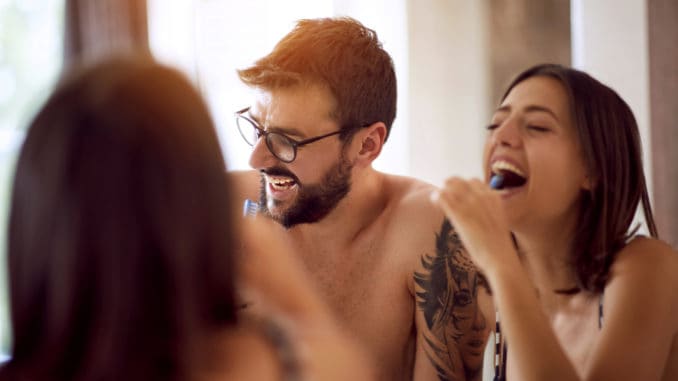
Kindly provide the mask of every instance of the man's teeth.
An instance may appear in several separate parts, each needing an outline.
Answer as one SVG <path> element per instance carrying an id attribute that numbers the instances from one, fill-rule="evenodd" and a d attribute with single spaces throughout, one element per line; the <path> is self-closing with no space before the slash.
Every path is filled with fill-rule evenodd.
<path id="1" fill-rule="evenodd" d="M 278 188 L 286 188 L 290 187 L 295 184 L 295 181 L 289 178 L 269 178 L 269 182 L 273 187 Z"/>
<path id="2" fill-rule="evenodd" d="M 525 177 L 525 174 L 519 169 L 512 164 L 508 162 L 499 160 L 493 163 L 491 167 L 492 173 L 500 173 L 503 171 L 508 171 L 516 174 L 522 177 Z"/>

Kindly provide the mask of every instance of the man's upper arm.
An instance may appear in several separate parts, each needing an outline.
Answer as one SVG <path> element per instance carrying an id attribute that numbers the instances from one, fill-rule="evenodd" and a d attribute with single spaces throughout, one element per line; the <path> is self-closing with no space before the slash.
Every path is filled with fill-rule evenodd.
<path id="1" fill-rule="evenodd" d="M 467 255 L 458 236 L 448 221 L 443 219 L 425 247 L 429 249 L 420 254 L 419 263 L 413 275 L 413 282 L 415 302 L 415 322 L 417 330 L 417 343 L 414 374 L 414 380 L 480 380 L 482 376 L 483 358 L 486 340 L 493 323 L 481 311 L 478 295 L 486 294 L 486 284 Z"/>

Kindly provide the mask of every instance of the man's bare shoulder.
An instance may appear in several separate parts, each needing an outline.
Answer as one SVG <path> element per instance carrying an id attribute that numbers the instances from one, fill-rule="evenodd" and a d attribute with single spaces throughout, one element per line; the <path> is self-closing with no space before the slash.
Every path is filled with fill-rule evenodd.
<path id="1" fill-rule="evenodd" d="M 385 234 L 385 238 L 393 253 L 398 252 L 403 262 L 403 273 L 407 280 L 409 289 L 413 292 L 414 286 L 412 274 L 418 271 L 422 271 L 422 256 L 435 254 L 436 238 L 439 233 L 445 219 L 443 212 L 430 201 L 430 193 L 436 189 L 433 185 L 417 179 L 400 176 L 388 175 L 384 182 L 385 191 L 389 193 L 388 202 L 389 208 L 387 227 Z"/>
<path id="2" fill-rule="evenodd" d="M 389 202 L 394 209 L 394 217 L 397 221 L 401 221 L 408 224 L 412 224 L 418 222 L 426 222 L 425 226 L 424 224 L 419 227 L 429 230 L 433 228 L 439 228 L 444 216 L 441 210 L 430 201 L 431 192 L 437 189 L 434 185 L 421 180 L 409 177 L 392 175 L 387 175 L 384 182 L 384 186 L 389 192 Z"/>
<path id="3" fill-rule="evenodd" d="M 485 289 L 485 282 L 466 253 L 459 237 L 440 209 L 430 199 L 431 193 L 438 188 L 433 185 L 416 179 L 398 176 L 387 176 L 384 181 L 384 190 L 390 193 L 389 202 L 392 207 L 389 224 L 389 240 L 394 252 L 402 253 L 408 290 L 415 303 L 415 321 L 417 341 L 414 379 L 481 380 L 484 349 L 491 327 L 492 305 Z"/>

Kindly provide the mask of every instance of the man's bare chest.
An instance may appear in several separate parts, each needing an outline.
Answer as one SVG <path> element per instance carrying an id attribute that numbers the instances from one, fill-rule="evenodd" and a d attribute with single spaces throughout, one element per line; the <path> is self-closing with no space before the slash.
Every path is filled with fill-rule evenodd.
<path id="1" fill-rule="evenodd" d="M 402 356 L 412 336 L 414 309 L 414 297 L 408 287 L 408 279 L 412 274 L 410 262 L 403 258 L 404 252 L 374 243 L 356 247 L 352 250 L 340 252 L 325 248 L 308 251 L 301 257 L 315 288 L 334 313 L 341 325 L 371 348 L 384 360 L 390 358 L 394 361 Z"/>
<path id="2" fill-rule="evenodd" d="M 387 305 L 389 310 L 397 310 L 410 309 L 413 299 L 407 287 L 407 278 L 411 271 L 407 267 L 407 263 L 400 258 L 401 253 L 391 252 L 387 250 L 382 246 L 376 244 L 360 246 L 351 250 L 340 251 L 327 248 L 306 251 L 302 257 L 302 261 L 312 280 L 312 284 L 336 313 L 346 319 L 358 318 L 363 320 L 376 309 L 382 309 Z"/>

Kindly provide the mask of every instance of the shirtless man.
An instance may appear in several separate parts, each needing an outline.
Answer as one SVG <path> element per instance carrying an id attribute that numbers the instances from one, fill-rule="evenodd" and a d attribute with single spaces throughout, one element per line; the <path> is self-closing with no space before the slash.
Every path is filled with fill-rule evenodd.
<path id="1" fill-rule="evenodd" d="M 379 380 L 480 380 L 484 347 L 495 316 L 487 311 L 489 299 L 484 283 L 463 250 L 456 234 L 439 209 L 428 200 L 432 186 L 413 179 L 380 173 L 371 167 L 388 137 L 396 111 L 396 80 L 391 58 L 383 49 L 374 32 L 349 17 L 332 19 L 302 20 L 269 54 L 239 73 L 241 80 L 256 90 L 255 102 L 235 115 L 238 127 L 244 139 L 253 147 L 250 164 L 256 171 L 232 172 L 243 203 L 245 199 L 258 200 L 260 212 L 279 222 L 285 229 L 284 235 L 309 272 L 313 285 L 330 306 L 340 324 L 366 348 L 379 368 Z"/>

